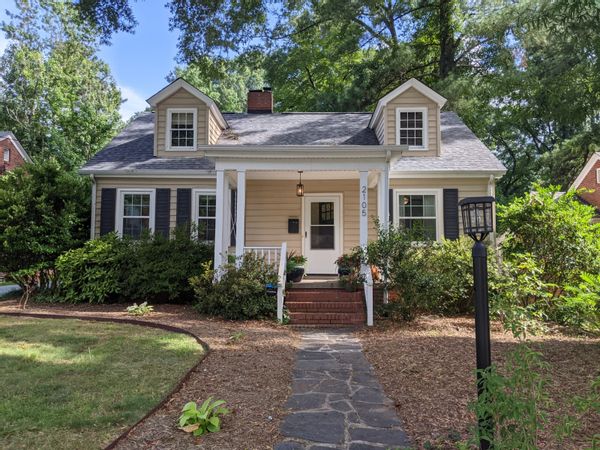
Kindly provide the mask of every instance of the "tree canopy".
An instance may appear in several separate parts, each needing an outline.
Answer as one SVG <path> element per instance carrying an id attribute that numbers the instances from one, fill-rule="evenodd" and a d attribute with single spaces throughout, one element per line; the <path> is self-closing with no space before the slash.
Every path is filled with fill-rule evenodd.
<path id="1" fill-rule="evenodd" d="M 171 12 L 171 27 L 179 31 L 179 66 L 171 76 L 183 76 L 215 98 L 223 110 L 243 111 L 246 89 L 270 85 L 275 93 L 275 104 L 278 111 L 348 111 L 371 110 L 379 98 L 411 77 L 420 79 L 450 99 L 446 108 L 456 111 L 474 131 L 500 158 L 509 170 L 499 184 L 499 197 L 511 197 L 527 191 L 534 181 L 568 186 L 600 141 L 600 69 L 598 59 L 600 52 L 600 8 L 595 0 L 255 0 L 241 2 L 232 0 L 170 0 L 167 4 Z M 79 23 L 89 27 L 100 42 L 108 42 L 115 31 L 135 31 L 136 22 L 129 0 L 72 0 L 69 4 Z"/>

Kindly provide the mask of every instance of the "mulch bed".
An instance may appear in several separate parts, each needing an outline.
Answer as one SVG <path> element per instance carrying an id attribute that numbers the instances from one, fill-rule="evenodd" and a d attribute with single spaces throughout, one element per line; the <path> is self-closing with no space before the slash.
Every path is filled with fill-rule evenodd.
<path id="1" fill-rule="evenodd" d="M 122 440 L 117 444 L 116 449 L 146 449 L 150 448 L 173 449 L 270 449 L 279 439 L 279 425 L 286 412 L 284 405 L 291 390 L 291 375 L 299 342 L 298 334 L 288 327 L 283 327 L 267 322 L 254 321 L 242 322 L 231 322 L 199 316 L 190 306 L 176 305 L 155 305 L 155 312 L 147 316 L 134 318 L 141 321 L 148 321 L 178 327 L 193 333 L 210 347 L 210 352 L 179 390 L 159 409 L 136 427 Z M 196 438 L 177 429 L 176 422 L 182 407 L 186 402 L 204 400 L 209 396 L 225 400 L 233 413 L 223 418 L 222 432 Z M 124 310 L 126 305 L 75 305 L 33 304 L 25 311 L 31 313 L 66 314 L 79 317 L 94 316 L 123 319 L 132 319 Z M 14 300 L 0 302 L 0 312 L 19 311 Z"/>
<path id="2" fill-rule="evenodd" d="M 411 439 L 421 448 L 455 448 L 454 439 L 467 437 L 468 431 L 475 423 L 475 418 L 468 408 L 468 403 L 476 398 L 474 366 L 475 362 L 474 321 L 469 318 L 452 318 L 424 317 L 411 324 L 399 324 L 381 323 L 374 328 L 360 333 L 367 359 L 372 363 L 387 394 L 396 402 L 397 410 Z M 600 374 L 600 338 L 592 338 L 569 336 L 556 331 L 545 336 L 533 338 L 533 347 L 542 353 L 545 361 L 550 364 L 548 389 L 551 399 L 556 403 L 549 417 L 551 424 L 570 410 L 569 401 L 574 395 L 583 395 L 589 391 L 591 382 Z M 540 441 L 540 449 L 589 448 L 593 433 L 600 433 L 600 417 L 591 414 L 583 420 L 583 429 L 570 441 L 559 445 L 550 433 L 542 434 Z M 503 332 L 499 324 L 495 323 L 492 328 L 492 358 L 501 368 L 508 353 L 518 342 L 511 336 Z"/>

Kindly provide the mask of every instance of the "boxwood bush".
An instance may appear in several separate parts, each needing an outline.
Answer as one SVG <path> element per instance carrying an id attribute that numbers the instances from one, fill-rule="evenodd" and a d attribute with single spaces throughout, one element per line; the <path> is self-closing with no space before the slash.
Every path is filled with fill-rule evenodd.
<path id="1" fill-rule="evenodd" d="M 222 269 L 220 281 L 213 283 L 214 273 L 209 265 L 205 265 L 203 275 L 191 278 L 190 282 L 193 287 L 197 302 L 195 306 L 200 313 L 212 315 L 232 320 L 256 319 L 275 318 L 277 306 L 276 297 L 267 294 L 267 286 L 276 286 L 277 280 L 277 273 L 275 267 L 267 263 L 264 259 L 249 253 L 244 256 L 237 265 L 235 261 L 227 263 Z"/>
<path id="2" fill-rule="evenodd" d="M 88 242 L 82 247 L 63 254 L 56 261 L 59 289 L 55 299 L 72 303 L 82 302 L 99 303 L 115 301 L 129 302 L 133 301 L 166 302 L 182 302 L 192 300 L 193 294 L 187 279 L 201 271 L 202 266 L 211 260 L 213 253 L 212 246 L 190 238 L 189 232 L 181 230 L 174 233 L 170 239 L 157 235 L 146 235 L 139 240 L 121 239 L 113 233 Z"/>

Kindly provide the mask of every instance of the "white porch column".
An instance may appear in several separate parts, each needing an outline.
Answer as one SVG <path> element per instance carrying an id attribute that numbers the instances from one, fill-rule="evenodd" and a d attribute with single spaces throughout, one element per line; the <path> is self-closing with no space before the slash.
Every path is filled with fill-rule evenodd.
<path id="1" fill-rule="evenodd" d="M 359 210 L 359 231 L 359 245 L 363 248 L 367 246 L 368 238 L 368 219 L 369 221 L 368 212 L 368 171 L 360 171 Z"/>
<path id="2" fill-rule="evenodd" d="M 359 196 L 359 243 L 362 248 L 366 248 L 368 241 L 368 224 L 369 220 L 368 213 L 368 171 L 360 171 Z M 361 268 L 362 273 L 365 274 L 365 284 L 364 282 L 365 299 L 367 314 L 367 326 L 373 326 L 373 283 L 369 267 L 363 264 Z"/>
<path id="3" fill-rule="evenodd" d="M 378 179 L 378 217 L 381 227 L 388 230 L 389 224 L 389 194 L 388 196 L 389 188 L 389 172 L 386 167 L 386 170 L 380 171 Z"/>
<path id="4" fill-rule="evenodd" d="M 236 258 L 239 258 L 243 256 L 245 243 L 245 219 L 246 191 L 246 170 L 237 170 L 237 195 L 236 218 Z"/>
<path id="5" fill-rule="evenodd" d="M 225 215 L 226 204 L 225 200 L 226 192 L 226 185 L 225 174 L 223 170 L 216 170 L 216 206 L 215 229 L 214 254 L 214 264 L 215 272 L 218 278 L 218 269 L 223 265 L 225 254 L 225 243 L 224 228 L 226 213 Z"/>

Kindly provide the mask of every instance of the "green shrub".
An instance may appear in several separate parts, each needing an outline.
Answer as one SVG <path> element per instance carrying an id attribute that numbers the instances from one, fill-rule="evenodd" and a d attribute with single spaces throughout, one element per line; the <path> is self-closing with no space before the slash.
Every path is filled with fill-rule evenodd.
<path id="1" fill-rule="evenodd" d="M 101 303 L 113 299 L 121 294 L 123 281 L 127 273 L 128 251 L 130 244 L 120 239 L 114 234 L 110 234 L 101 238 L 86 242 L 83 247 L 69 251 L 58 257 L 55 265 L 59 275 L 59 293 L 56 297 L 57 300 L 74 303 L 84 302 L 95 303 Z"/>
<path id="2" fill-rule="evenodd" d="M 555 302 L 549 314 L 553 320 L 560 324 L 586 331 L 593 332 L 600 332 L 600 275 L 586 274 L 581 274 L 581 283 L 575 286 L 567 286 L 565 290 L 565 294 Z"/>
<path id="3" fill-rule="evenodd" d="M 216 283 L 212 283 L 214 272 L 208 266 L 204 266 L 204 274 L 189 279 L 197 301 L 195 306 L 199 312 L 232 320 L 273 318 L 276 314 L 277 303 L 275 297 L 267 295 L 267 285 L 277 285 L 277 273 L 275 267 L 252 253 L 248 253 L 239 261 L 239 267 L 234 263 L 228 263 L 223 267 L 220 280 Z"/>
<path id="4" fill-rule="evenodd" d="M 129 241 L 128 246 L 131 252 L 133 261 L 126 274 L 122 284 L 122 297 L 128 299 L 149 301 L 153 303 L 168 302 L 184 302 L 193 300 L 193 293 L 187 279 L 198 273 L 203 263 L 211 260 L 213 256 L 213 247 L 201 241 L 190 239 L 190 234 L 188 230 L 178 229 L 168 238 L 158 235 L 148 235 L 137 241 Z"/>
<path id="5" fill-rule="evenodd" d="M 56 263 L 59 279 L 59 293 L 56 297 L 59 301 L 101 303 L 107 301 L 151 301 L 155 303 L 167 301 L 171 302 L 192 300 L 192 291 L 188 283 L 189 277 L 200 271 L 202 264 L 210 260 L 212 256 L 212 247 L 189 237 L 189 233 L 177 232 L 169 239 L 159 236 L 145 236 L 140 240 L 120 239 L 113 233 L 85 243 L 83 247 L 68 252 L 60 256 Z"/>
<path id="6" fill-rule="evenodd" d="M 140 304 L 135 303 L 132 305 L 126 308 L 126 310 L 129 315 L 138 316 L 143 316 L 150 313 L 154 311 L 154 307 L 150 305 L 149 306 L 147 302 L 144 302 Z"/>

